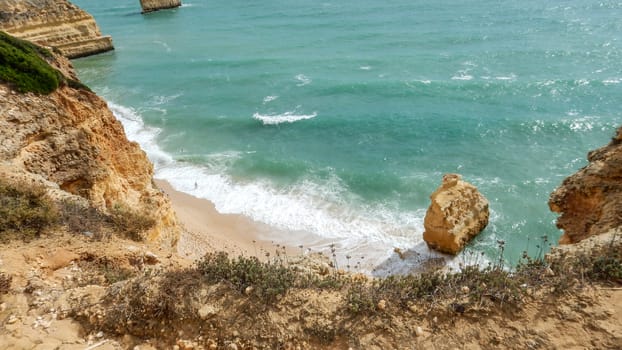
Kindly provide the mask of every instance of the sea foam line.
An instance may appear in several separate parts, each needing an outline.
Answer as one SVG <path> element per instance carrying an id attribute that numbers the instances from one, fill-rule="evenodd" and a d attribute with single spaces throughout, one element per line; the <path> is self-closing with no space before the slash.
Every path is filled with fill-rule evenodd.
<path id="1" fill-rule="evenodd" d="M 254 113 L 253 116 L 254 119 L 259 120 L 265 125 L 276 125 L 284 123 L 293 123 L 301 120 L 305 120 L 314 118 L 317 116 L 317 112 L 313 112 L 312 114 L 294 114 L 297 112 L 289 111 L 282 114 L 272 115 L 266 115 L 258 113 Z"/>
<path id="2" fill-rule="evenodd" d="M 321 184 L 308 179 L 286 189 L 277 189 L 268 183 L 259 181 L 244 183 L 236 182 L 223 173 L 228 166 L 222 162 L 231 162 L 232 158 L 244 156 L 238 152 L 227 152 L 221 155 L 209 155 L 211 166 L 191 165 L 175 161 L 173 157 L 162 150 L 156 142 L 161 129 L 145 126 L 139 113 L 131 108 L 108 102 L 110 109 L 123 124 L 129 139 L 139 143 L 155 166 L 156 177 L 167 180 L 175 189 L 213 202 L 220 213 L 242 214 L 282 230 L 309 232 L 325 239 L 334 240 L 347 247 L 355 247 L 359 244 L 370 244 L 377 241 L 379 251 L 392 251 L 393 247 L 407 247 L 421 240 L 423 212 L 399 213 L 380 205 L 368 208 L 353 208 L 343 203 L 343 194 L 347 191 L 335 175 Z"/>

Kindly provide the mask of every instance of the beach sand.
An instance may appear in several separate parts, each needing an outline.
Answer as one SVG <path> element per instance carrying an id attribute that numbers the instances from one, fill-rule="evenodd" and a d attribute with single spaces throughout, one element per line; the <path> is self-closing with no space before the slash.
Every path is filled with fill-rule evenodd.
<path id="1" fill-rule="evenodd" d="M 159 179 L 155 182 L 168 196 L 184 230 L 177 245 L 177 251 L 181 256 L 194 261 L 210 251 L 224 251 L 233 256 L 256 256 L 262 260 L 266 260 L 268 252 L 271 259 L 277 252 L 291 256 L 306 254 L 310 252 L 319 252 L 336 261 L 339 267 L 345 267 L 350 263 L 357 268 L 345 269 L 372 275 L 382 276 L 396 273 L 403 274 L 419 270 L 432 262 L 436 264 L 447 258 L 428 249 L 423 242 L 402 251 L 398 254 L 392 251 L 387 252 L 380 249 L 372 242 L 349 248 L 356 251 L 351 252 L 337 242 L 304 232 L 288 232 L 254 220 L 241 214 L 223 214 L 218 212 L 211 201 L 195 197 L 189 194 L 175 190 L 166 180 Z M 347 256 L 353 258 L 348 262 Z"/>
<path id="2" fill-rule="evenodd" d="M 251 256 L 256 256 L 263 260 L 268 252 L 273 256 L 278 249 L 280 253 L 284 251 L 289 255 L 300 254 L 301 250 L 297 245 L 287 244 L 288 233 L 239 214 L 223 214 L 218 212 L 211 201 L 195 197 L 189 194 L 175 190 L 167 181 L 159 179 L 155 183 L 168 195 L 174 209 L 185 230 L 181 236 L 177 246 L 178 252 L 181 256 L 195 260 L 210 251 L 224 251 L 234 256 L 240 255 Z"/>

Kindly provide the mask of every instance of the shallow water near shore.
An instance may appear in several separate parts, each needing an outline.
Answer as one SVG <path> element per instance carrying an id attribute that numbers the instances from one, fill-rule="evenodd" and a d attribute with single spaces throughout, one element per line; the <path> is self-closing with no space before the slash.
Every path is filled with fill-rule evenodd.
<path id="1" fill-rule="evenodd" d="M 256 2 L 230 1 L 225 3 L 187 0 L 181 8 L 141 16 L 138 2 L 77 0 L 73 1 L 96 17 L 103 33 L 112 35 L 117 51 L 74 61 L 81 80 L 107 100 L 112 111 L 123 122 L 129 137 L 140 143 L 156 166 L 156 177 L 166 179 L 178 190 L 212 201 L 221 213 L 240 213 L 289 233 L 276 237 L 292 246 L 311 244 L 327 251 L 334 242 L 343 266 L 364 256 L 385 273 L 401 271 L 404 264 L 395 259 L 394 248 L 428 254 L 422 241 L 423 219 L 430 197 L 444 173 L 459 172 L 490 200 L 491 223 L 468 249 L 495 260 L 499 240 L 504 240 L 508 262 L 515 262 L 525 249 L 537 253 L 545 235 L 553 243 L 561 235 L 547 206 L 548 194 L 566 177 L 585 164 L 587 151 L 606 144 L 622 120 L 620 101 L 622 94 L 622 4 L 614 1 L 516 2 L 464 1 L 434 2 L 388 1 L 293 2 L 273 1 Z"/>

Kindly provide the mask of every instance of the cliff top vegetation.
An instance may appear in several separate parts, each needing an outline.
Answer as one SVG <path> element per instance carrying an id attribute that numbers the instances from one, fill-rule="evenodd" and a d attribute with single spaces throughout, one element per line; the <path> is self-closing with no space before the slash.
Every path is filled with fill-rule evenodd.
<path id="1" fill-rule="evenodd" d="M 53 57 L 48 50 L 35 45 L 29 42 L 15 38 L 5 33 L 0 31 L 0 80 L 8 83 L 21 93 L 30 92 L 42 94 L 48 94 L 54 91 L 60 85 L 63 80 L 63 75 L 45 61 L 44 57 L 49 58 Z"/>

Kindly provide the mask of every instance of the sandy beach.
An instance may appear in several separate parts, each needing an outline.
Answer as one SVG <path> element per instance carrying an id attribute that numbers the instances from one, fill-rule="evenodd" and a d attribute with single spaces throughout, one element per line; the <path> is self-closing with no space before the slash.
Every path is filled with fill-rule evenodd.
<path id="1" fill-rule="evenodd" d="M 287 232 L 252 219 L 240 214 L 223 214 L 218 212 L 212 202 L 174 189 L 166 180 L 157 179 L 156 183 L 168 196 L 177 215 L 185 230 L 181 236 L 177 245 L 178 254 L 194 261 L 210 251 L 224 251 L 232 255 L 256 256 L 263 260 L 268 255 L 273 258 L 276 252 L 285 253 L 289 256 L 305 254 L 312 252 L 320 252 L 337 261 L 339 267 L 343 267 L 347 270 L 381 276 L 397 273 L 405 274 L 425 267 L 430 262 L 437 263 L 448 257 L 427 249 L 423 241 L 405 250 L 399 250 L 399 254 L 392 251 L 388 252 L 381 250 L 372 242 L 366 242 L 356 247 L 344 247 L 340 242 L 336 242 L 304 232 Z M 335 248 L 336 254 L 332 257 L 331 245 Z M 347 256 L 352 258 L 349 262 Z M 346 267 L 351 263 L 351 268 Z"/>
<path id="2" fill-rule="evenodd" d="M 185 230 L 178 243 L 177 248 L 180 255 L 190 259 L 196 259 L 210 251 L 224 251 L 234 255 L 256 256 L 263 259 L 267 253 L 274 254 L 276 250 L 283 251 L 290 255 L 300 253 L 301 249 L 297 246 L 285 243 L 287 233 L 265 224 L 253 220 L 243 215 L 235 214 L 222 214 L 217 211 L 214 204 L 208 200 L 195 197 L 186 193 L 175 190 L 166 180 L 157 179 L 156 183 L 169 197 L 177 216 Z M 281 239 L 272 239 L 279 236 Z"/>

